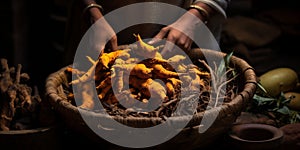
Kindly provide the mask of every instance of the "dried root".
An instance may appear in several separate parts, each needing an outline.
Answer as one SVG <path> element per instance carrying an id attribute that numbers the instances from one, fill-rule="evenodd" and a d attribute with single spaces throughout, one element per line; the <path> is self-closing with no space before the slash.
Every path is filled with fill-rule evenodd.
<path id="1" fill-rule="evenodd" d="M 157 108 L 160 112 L 165 111 L 170 111 L 177 101 L 182 89 L 189 92 L 199 90 L 209 91 L 209 85 L 206 81 L 210 81 L 210 73 L 202 70 L 199 67 L 186 64 L 184 64 L 185 56 L 177 55 L 167 59 L 163 58 L 158 51 L 158 47 L 154 47 L 143 42 L 139 35 L 135 35 L 138 41 L 137 46 L 131 49 L 119 50 L 107 53 L 102 53 L 98 60 L 95 61 L 91 61 L 93 65 L 87 72 L 70 83 L 84 82 L 90 81 L 85 78 L 92 79 L 90 72 L 96 70 L 94 76 L 98 97 L 103 104 L 108 107 L 117 106 L 121 108 L 126 107 L 139 107 L 144 108 L 163 105 L 161 108 Z M 93 110 L 92 99 L 93 98 L 83 87 L 82 95 L 83 103 L 80 107 L 87 109 Z M 141 56 L 146 59 L 141 60 Z"/>
<path id="2" fill-rule="evenodd" d="M 22 65 L 18 64 L 16 69 L 13 67 L 9 67 L 8 63 L 6 59 L 2 58 L 1 63 L 2 72 L 0 74 L 0 91 L 1 89 L 0 96 L 0 131 L 2 130 L 4 131 L 22 129 L 28 129 L 36 126 L 35 122 L 37 118 L 33 118 L 38 115 L 37 114 L 38 109 L 40 105 L 41 99 L 37 87 L 35 86 L 33 91 L 27 82 L 30 79 L 27 73 L 21 73 Z"/>
<path id="3" fill-rule="evenodd" d="M 159 47 L 155 47 L 151 45 L 149 45 L 142 40 L 139 34 L 136 35 L 136 34 L 133 35 L 136 37 L 137 43 L 137 49 L 136 53 L 141 56 L 151 58 L 157 57 L 155 56 L 161 57 L 160 55 L 158 56 L 157 53 L 159 49 Z"/>

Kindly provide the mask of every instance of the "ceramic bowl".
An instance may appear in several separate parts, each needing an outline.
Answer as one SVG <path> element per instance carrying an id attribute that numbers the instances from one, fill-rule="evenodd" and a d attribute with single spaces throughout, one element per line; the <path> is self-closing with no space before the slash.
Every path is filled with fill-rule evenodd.
<path id="1" fill-rule="evenodd" d="M 233 147 L 237 149 L 254 150 L 262 150 L 275 149 L 279 147 L 284 135 L 282 130 L 274 126 L 265 124 L 253 124 L 249 123 L 251 124 L 241 124 L 233 125 L 229 133 L 230 140 Z"/>

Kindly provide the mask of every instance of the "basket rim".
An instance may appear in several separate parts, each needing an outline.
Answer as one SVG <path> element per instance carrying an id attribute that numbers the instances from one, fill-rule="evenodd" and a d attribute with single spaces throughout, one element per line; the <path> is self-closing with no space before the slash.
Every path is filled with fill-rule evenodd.
<path id="1" fill-rule="evenodd" d="M 238 57 L 233 55 L 230 61 L 238 66 L 243 74 L 245 78 L 244 86 L 243 90 L 239 93 L 229 102 L 221 105 L 212 109 L 207 110 L 202 112 L 198 112 L 194 115 L 192 119 L 184 116 L 176 117 L 169 117 L 167 118 L 173 121 L 184 121 L 189 120 L 188 126 L 196 126 L 200 123 L 204 113 L 212 113 L 215 111 L 219 111 L 217 118 L 223 118 L 233 113 L 237 117 L 241 111 L 241 107 L 243 107 L 250 99 L 254 95 L 257 85 L 257 78 L 253 67 L 252 67 L 244 60 Z M 94 117 L 106 119 L 114 119 L 122 123 L 127 124 L 134 124 L 137 122 L 143 122 L 143 124 L 157 125 L 165 121 L 160 117 L 134 117 L 112 116 L 109 115 L 82 109 L 73 105 L 65 100 L 68 100 L 59 95 L 58 90 L 59 86 L 63 83 L 68 82 L 63 71 L 70 65 L 68 65 L 51 74 L 47 77 L 45 86 L 46 90 L 45 94 L 47 98 L 50 102 L 54 109 L 60 111 L 64 111 L 61 109 L 69 109 L 68 111 L 77 115 L 90 115 Z M 196 53 L 200 53 L 198 55 L 202 56 L 203 54 L 214 55 L 217 57 L 224 56 L 226 55 L 226 53 L 218 51 L 207 49 L 199 48 L 195 48 Z M 232 112 L 228 114 L 221 112 Z"/>

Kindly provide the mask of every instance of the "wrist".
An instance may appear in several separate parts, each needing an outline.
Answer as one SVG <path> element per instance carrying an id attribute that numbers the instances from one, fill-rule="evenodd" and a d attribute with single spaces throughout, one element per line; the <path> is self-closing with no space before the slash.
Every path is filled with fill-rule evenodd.
<path id="1" fill-rule="evenodd" d="M 94 3 L 92 3 L 88 5 L 84 8 L 83 13 L 87 13 L 86 12 L 91 10 L 91 9 L 95 10 L 95 8 L 99 10 L 101 12 L 103 12 L 103 7 L 101 5 Z"/>
<path id="2" fill-rule="evenodd" d="M 193 8 L 189 8 L 188 12 L 194 15 L 198 18 L 203 22 L 206 23 L 208 20 L 209 19 L 200 13 L 199 12 L 197 9 Z"/>
<path id="3" fill-rule="evenodd" d="M 102 6 L 95 3 L 91 3 L 87 5 L 83 10 L 83 15 L 87 16 L 87 17 L 90 21 L 92 23 L 96 22 L 96 21 L 102 17 L 103 17 L 102 10 L 103 12 L 103 10 Z"/>
<path id="4" fill-rule="evenodd" d="M 205 23 L 207 23 L 212 15 L 213 15 L 214 11 L 210 6 L 204 3 L 198 2 L 199 3 L 195 3 L 189 6 L 188 11 L 196 16 L 202 21 Z"/>

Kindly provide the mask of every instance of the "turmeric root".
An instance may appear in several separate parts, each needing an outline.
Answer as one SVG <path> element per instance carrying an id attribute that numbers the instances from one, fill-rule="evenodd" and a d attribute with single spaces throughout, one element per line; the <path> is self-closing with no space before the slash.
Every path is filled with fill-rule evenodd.
<path id="1" fill-rule="evenodd" d="M 130 89 L 126 89 L 128 90 L 122 91 L 122 93 L 116 94 L 117 99 L 118 97 L 119 103 L 123 105 L 123 107 L 128 108 L 129 108 L 135 105 L 138 101 L 138 95 L 132 94 L 131 90 Z"/>
<path id="2" fill-rule="evenodd" d="M 95 73 L 94 77 L 96 85 L 98 99 L 108 106 L 113 109 L 120 106 L 120 104 L 127 108 L 129 107 L 138 106 L 133 108 L 145 108 L 153 110 L 159 106 L 159 104 L 163 103 L 169 100 L 173 102 L 171 107 L 173 107 L 176 101 L 171 100 L 177 99 L 180 95 L 179 92 L 185 92 L 185 90 L 198 90 L 208 83 L 209 80 L 204 79 L 210 76 L 209 72 L 201 71 L 198 67 L 190 65 L 185 62 L 186 58 L 184 55 L 176 55 L 167 59 L 162 56 L 159 52 L 160 47 L 155 47 L 144 42 L 141 38 L 139 34 L 133 34 L 136 38 L 137 44 L 132 44 L 126 47 L 126 50 L 118 50 L 107 53 L 103 53 L 99 56 L 97 65 L 90 68 L 95 67 Z M 85 102 L 84 107 L 88 108 L 92 107 L 91 103 Z M 83 75 L 78 78 L 78 81 L 85 81 Z M 164 81 L 162 83 L 158 80 Z M 128 87 L 124 85 L 129 85 Z"/>
<path id="3" fill-rule="evenodd" d="M 121 93 L 121 92 L 123 89 L 124 84 L 123 77 L 123 70 L 117 70 L 116 73 L 115 80 L 113 77 L 113 81 L 115 81 L 115 84 L 113 85 L 116 92 L 117 93 Z"/>
<path id="4" fill-rule="evenodd" d="M 137 58 L 130 58 L 126 60 L 125 63 L 126 64 L 136 64 L 141 60 Z"/>
<path id="5" fill-rule="evenodd" d="M 176 88 L 180 88 L 182 83 L 182 81 L 176 78 L 168 78 L 167 81 L 168 81 Z"/>
<path id="6" fill-rule="evenodd" d="M 98 98 L 101 100 L 103 100 L 106 95 L 108 92 L 112 87 L 111 83 L 110 85 L 109 83 L 106 87 L 102 88 L 100 94 L 98 94 Z"/>
<path id="7" fill-rule="evenodd" d="M 165 86 L 166 85 L 167 96 L 168 95 L 169 97 L 173 97 L 175 94 L 175 89 L 171 82 L 166 82 Z"/>
<path id="8" fill-rule="evenodd" d="M 127 64 L 123 65 L 114 65 L 113 68 L 118 68 L 119 70 L 123 70 L 125 74 L 126 73 L 132 75 L 138 76 L 140 78 L 146 79 L 151 77 L 152 76 L 151 71 L 152 73 L 152 69 L 151 68 L 147 68 L 144 64 Z"/>
<path id="9" fill-rule="evenodd" d="M 167 61 L 169 63 L 175 64 L 176 62 L 178 64 L 179 63 L 186 59 L 186 57 L 182 55 L 175 55 L 175 56 L 168 58 Z"/>
<path id="10" fill-rule="evenodd" d="M 166 69 L 160 64 L 154 64 L 153 67 L 154 76 L 157 78 L 170 78 L 174 77 L 175 78 L 179 76 L 180 75 L 176 72 L 171 71 Z"/>
<path id="11" fill-rule="evenodd" d="M 89 79 L 93 79 L 93 76 L 96 66 L 97 65 L 99 60 L 94 61 L 91 57 L 87 56 L 88 60 L 92 63 L 92 67 L 90 67 L 88 71 L 83 75 L 77 79 L 72 81 L 69 83 L 70 85 L 73 84 L 71 85 L 77 84 L 81 82 L 85 82 L 89 80 Z"/>
<path id="12" fill-rule="evenodd" d="M 136 54 L 138 54 L 138 55 L 143 57 L 154 58 L 156 55 L 159 49 L 159 47 L 155 47 L 144 42 L 141 38 L 139 34 L 134 34 L 135 38 L 136 36 L 137 43 L 137 47 Z"/>
<path id="13" fill-rule="evenodd" d="M 98 90 L 100 90 L 104 88 L 108 85 L 111 84 L 112 76 L 108 76 L 108 77 L 101 81 L 100 84 L 95 88 Z"/>
<path id="14" fill-rule="evenodd" d="M 187 71 L 187 67 L 183 64 L 178 64 L 174 66 L 173 64 L 173 66 L 176 71 L 176 72 L 181 73 L 185 73 Z"/>
<path id="15" fill-rule="evenodd" d="M 126 61 L 121 58 L 116 58 L 115 63 L 114 61 L 114 65 L 119 65 L 126 64 Z"/>
<path id="16" fill-rule="evenodd" d="M 148 84 L 149 84 L 148 88 L 150 92 L 151 96 L 149 100 L 149 107 L 156 107 L 156 108 L 160 106 L 160 104 L 169 100 L 169 97 L 168 99 L 166 88 L 159 82 L 155 80 L 153 80 L 150 78 L 149 77 Z"/>
<path id="17" fill-rule="evenodd" d="M 182 86 L 183 88 L 189 86 L 192 80 L 193 80 L 191 76 L 189 75 L 184 75 L 180 77 L 180 78 L 182 82 Z"/>
<path id="18" fill-rule="evenodd" d="M 161 100 L 166 100 L 167 98 L 167 94 L 166 90 L 162 84 L 150 78 L 146 79 L 140 79 L 131 77 L 129 81 L 132 86 L 140 90 L 143 94 L 144 95 L 149 98 L 152 97 L 159 98 Z"/>
<path id="19" fill-rule="evenodd" d="M 66 72 L 69 73 L 73 74 L 80 75 L 80 76 L 84 74 L 84 72 L 79 70 L 75 68 L 73 68 L 69 66 L 69 67 L 66 68 Z"/>
<path id="20" fill-rule="evenodd" d="M 193 77 L 194 77 L 190 84 L 189 89 L 195 91 L 197 91 L 203 89 L 205 82 L 204 84 L 203 79 L 202 81 L 199 75 L 198 76 L 196 72 L 195 71 Z"/>
<path id="21" fill-rule="evenodd" d="M 119 57 L 128 57 L 129 59 L 130 55 L 128 53 L 129 50 L 118 50 L 108 53 L 104 53 L 99 57 L 99 61 L 101 65 L 99 65 L 105 68 L 103 69 L 108 69 L 109 67 L 109 65 L 113 64 L 115 60 Z"/>
<path id="22" fill-rule="evenodd" d="M 112 71 L 104 71 L 100 72 L 96 72 L 94 76 L 94 80 L 96 81 L 100 81 L 108 77 L 108 76 L 112 75 Z"/>
<path id="23" fill-rule="evenodd" d="M 115 94 L 111 93 L 110 92 L 107 96 L 107 99 L 105 101 L 101 101 L 108 105 L 112 105 L 118 103 L 118 101 Z"/>
<path id="24" fill-rule="evenodd" d="M 201 71 L 198 66 L 192 65 L 188 65 L 189 72 L 190 71 L 197 72 L 195 73 L 201 77 L 210 78 L 210 73 L 206 71 Z"/>
<path id="25" fill-rule="evenodd" d="M 92 89 L 91 84 L 87 84 L 85 82 L 82 86 L 82 90 L 83 89 L 81 94 L 82 98 L 81 96 L 82 100 L 82 104 L 78 107 L 85 109 L 91 110 L 93 109 L 95 105 L 94 100 L 95 97 L 93 91 L 92 93 Z"/>

